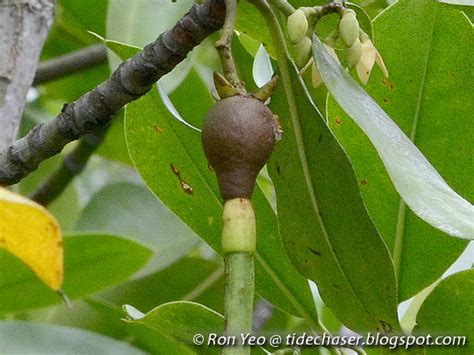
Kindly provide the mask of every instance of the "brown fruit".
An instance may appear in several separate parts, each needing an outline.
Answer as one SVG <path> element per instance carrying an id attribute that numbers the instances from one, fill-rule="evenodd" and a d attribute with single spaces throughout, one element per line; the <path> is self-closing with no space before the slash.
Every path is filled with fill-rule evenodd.
<path id="1" fill-rule="evenodd" d="M 202 142 L 205 153 L 210 164 L 216 172 L 221 195 L 224 200 L 235 198 L 250 198 L 254 188 L 257 175 L 268 159 L 273 149 L 278 132 L 278 127 L 272 113 L 261 101 L 249 96 L 239 95 L 227 98 L 216 103 L 207 114 L 204 127 L 202 131 Z"/>

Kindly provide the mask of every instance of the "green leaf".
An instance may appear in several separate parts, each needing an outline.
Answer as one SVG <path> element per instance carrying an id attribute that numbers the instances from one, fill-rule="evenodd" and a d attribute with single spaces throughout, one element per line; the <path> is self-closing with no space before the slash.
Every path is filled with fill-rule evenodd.
<path id="1" fill-rule="evenodd" d="M 235 28 L 238 32 L 246 35 L 263 44 L 270 56 L 275 57 L 275 51 L 272 45 L 272 39 L 268 31 L 262 29 L 266 29 L 265 21 L 254 5 L 247 1 L 243 1 L 238 4 L 237 18 L 236 16 Z"/>
<path id="2" fill-rule="evenodd" d="M 143 247 L 124 239 L 118 237 L 105 235 L 77 235 L 64 238 L 65 268 L 65 280 L 62 288 L 69 298 L 78 298 L 103 289 L 118 283 L 126 279 L 143 266 L 150 256 L 150 252 Z M 45 285 L 38 280 L 34 273 L 13 256 L 2 250 L 0 254 L 0 270 L 15 270 L 15 272 L 1 272 L 0 277 L 0 314 L 15 312 L 42 307 L 61 302 L 61 297 L 48 289 Z"/>
<path id="3" fill-rule="evenodd" d="M 167 1 L 133 1 L 109 0 L 109 5 L 107 15 L 107 32 L 106 37 L 110 39 L 142 47 L 153 41 L 163 32 L 171 28 L 190 8 L 193 4 L 193 0 Z M 195 61 L 196 51 L 193 51 L 185 60 L 174 68 L 172 73 L 165 76 L 161 81 L 166 92 L 170 92 L 176 88 L 186 76 Z M 114 69 L 121 62 L 112 57 L 111 64 Z"/>
<path id="4" fill-rule="evenodd" d="M 222 334 L 224 327 L 224 320 L 222 316 L 214 311 L 204 306 L 197 303 L 187 302 L 172 302 L 156 307 L 142 318 L 130 321 L 130 322 L 144 325 L 149 328 L 155 333 L 170 339 L 171 341 L 179 344 L 190 353 L 205 354 L 220 354 L 221 350 L 219 346 L 207 346 L 205 342 L 202 346 L 196 346 L 193 342 L 193 337 L 197 334 L 203 335 L 204 339 L 208 339 L 208 334 L 213 333 Z M 136 336 L 140 336 L 140 332 L 136 332 Z"/>
<path id="5" fill-rule="evenodd" d="M 278 144 L 268 164 L 268 169 L 276 188 L 279 224 L 285 248 L 293 263 L 302 274 L 316 282 L 323 300 L 343 324 L 355 330 L 368 330 L 398 328 L 396 286 L 393 266 L 387 249 L 368 216 L 358 189 L 350 162 L 319 114 L 307 97 L 295 69 L 291 67 L 289 71 L 290 83 L 285 82 L 286 92 L 281 84 L 272 97 L 270 107 L 281 119 L 283 138 Z"/>
<path id="6" fill-rule="evenodd" d="M 390 80 L 384 80 L 380 71 L 374 69 L 366 90 L 408 136 L 412 137 L 417 146 L 453 189 L 472 201 L 474 197 L 474 182 L 470 169 L 474 152 L 471 142 L 474 130 L 471 120 L 474 104 L 471 87 L 474 75 L 470 61 L 474 55 L 474 38 L 471 24 L 458 10 L 430 1 L 399 1 L 374 20 L 375 44 L 382 55 L 390 73 Z M 421 220 L 402 203 L 376 151 L 366 136 L 348 116 L 330 98 L 328 113 L 330 126 L 350 156 L 360 182 L 362 193 L 370 214 L 393 254 L 399 277 L 399 295 L 402 300 L 409 298 L 436 280 L 460 254 L 467 242 L 450 238 Z M 359 112 L 352 112 L 354 120 L 363 114 L 360 109 L 362 100 L 367 103 L 366 107 L 374 108 L 376 104 L 364 95 L 364 99 L 354 97 L 354 91 L 361 92 L 354 84 L 343 83 L 343 79 L 338 79 L 345 92 L 338 94 L 339 100 L 353 98 L 350 105 Z M 423 171 L 426 161 L 411 168 L 408 173 L 402 172 L 401 179 L 410 175 L 409 184 L 426 181 L 439 182 L 439 178 L 429 179 L 414 174 Z M 385 158 L 387 165 L 420 155 L 411 151 L 413 147 L 408 142 L 407 155 Z M 445 204 L 433 199 L 437 194 L 429 192 L 427 211 Z M 392 148 L 384 147 L 388 154 L 404 153 L 395 143 Z M 422 188 L 413 187 L 414 198 L 421 197 Z M 380 138 L 384 145 L 395 140 Z M 430 168 L 431 173 L 438 175 Z"/>
<path id="7" fill-rule="evenodd" d="M 213 105 L 214 101 L 206 85 L 201 78 L 196 70 L 193 69 L 179 86 L 169 96 L 176 109 L 185 120 L 192 125 L 198 128 L 202 128 L 204 123 L 204 119 L 207 112 L 211 107 Z"/>
<path id="8" fill-rule="evenodd" d="M 449 4 L 465 6 L 474 6 L 474 0 L 436 0 L 437 2 Z"/>
<path id="9" fill-rule="evenodd" d="M 95 153 L 104 157 L 108 159 L 120 162 L 128 165 L 132 165 L 128 152 L 125 140 L 124 127 L 124 110 L 122 110 L 114 117 L 110 126 L 107 130 L 106 135 L 103 142 L 99 146 L 95 152 Z"/>
<path id="10" fill-rule="evenodd" d="M 185 254 L 192 248 L 196 246 L 198 241 L 195 234 L 180 220 L 174 215 L 145 187 L 129 183 L 115 183 L 107 186 L 95 194 L 83 211 L 75 229 L 79 231 L 99 231 L 114 234 L 122 235 L 128 239 L 147 246 L 156 253 L 161 264 L 169 264 Z"/>
<path id="11" fill-rule="evenodd" d="M 151 90 L 148 94 L 127 106 L 126 115 L 126 134 L 129 151 L 135 166 L 146 183 L 158 197 L 162 201 L 215 250 L 221 252 L 220 244 L 222 204 L 214 174 L 210 169 L 201 147 L 200 134 L 177 120 L 170 113 L 156 90 Z M 257 189 L 254 194 L 253 200 L 257 221 L 256 283 L 258 292 L 270 302 L 287 312 L 305 318 L 317 328 L 317 317 L 311 293 L 307 281 L 297 273 L 283 250 L 278 232 L 276 217 L 268 202 L 261 191 Z M 115 43 L 115 51 L 124 60 L 134 49 Z"/>
<path id="12" fill-rule="evenodd" d="M 95 334 L 91 332 L 64 327 L 19 321 L 0 321 L 0 341 L 2 353 L 9 354 L 82 354 L 123 354 L 123 355 L 146 354 L 145 353 L 125 343 L 103 336 Z"/>
<path id="13" fill-rule="evenodd" d="M 423 303 L 417 315 L 417 325 L 414 331 L 419 334 L 431 334 L 433 337 L 442 335 L 457 336 L 467 336 L 467 346 L 461 347 L 433 347 L 425 349 L 427 354 L 474 354 L 474 348 L 474 268 L 454 274 L 441 281 Z"/>
<path id="14" fill-rule="evenodd" d="M 61 0 L 57 3 L 55 20 L 42 53 L 42 60 L 49 59 L 89 46 L 98 41 L 86 31 L 93 31 L 101 34 L 105 34 L 105 18 L 108 1 L 101 1 L 91 0 L 77 1 Z M 41 86 L 42 93 L 46 94 L 48 99 L 54 98 L 61 100 L 71 101 L 76 99 L 81 95 L 90 90 L 107 78 L 109 73 L 107 62 L 102 65 L 80 72 Z M 92 7 L 95 11 L 89 11 Z"/>
<path id="15" fill-rule="evenodd" d="M 218 311 L 223 312 L 224 288 L 223 276 L 224 272 L 222 263 L 208 261 L 196 258 L 186 257 L 165 269 L 142 278 L 132 280 L 105 291 L 97 296 L 108 303 L 112 303 L 119 306 L 127 303 L 132 304 L 139 309 L 147 311 L 158 305 L 176 300 L 195 301 Z M 192 270 L 193 277 L 189 277 L 190 270 Z"/>
<path id="16" fill-rule="evenodd" d="M 79 217 L 80 214 L 79 197 L 74 185 L 75 184 L 70 184 L 59 197 L 52 202 L 47 208 L 58 220 L 63 231 L 71 230 Z M 29 175 L 20 182 L 19 186 L 21 194 L 26 196 L 33 192 L 40 185 L 42 181 L 50 176 L 51 172 L 59 168 L 64 158 L 64 154 L 60 154 L 42 163 L 36 171 Z"/>

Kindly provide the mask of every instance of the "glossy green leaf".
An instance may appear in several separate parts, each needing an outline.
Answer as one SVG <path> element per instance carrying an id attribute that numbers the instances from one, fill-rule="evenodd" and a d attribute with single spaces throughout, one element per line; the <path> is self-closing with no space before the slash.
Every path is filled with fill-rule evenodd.
<path id="1" fill-rule="evenodd" d="M 414 332 L 421 334 L 430 334 L 434 336 L 446 335 L 453 336 L 467 336 L 467 346 L 459 347 L 434 347 L 425 349 L 427 354 L 474 354 L 474 348 L 474 268 L 454 274 L 441 281 L 423 303 L 417 315 L 417 325 Z"/>
<path id="2" fill-rule="evenodd" d="M 105 235 L 77 235 L 64 238 L 65 272 L 65 279 L 62 290 L 72 299 L 84 296 L 111 286 L 125 280 L 146 263 L 151 253 L 143 247 L 122 238 Z M 34 273 L 14 257 L 4 251 L 0 251 L 0 300 L 0 314 L 15 312 L 42 307 L 61 302 L 61 297 L 47 288 L 42 282 L 38 280 Z M 6 272 L 6 270 L 15 270 L 15 272 Z"/>
<path id="3" fill-rule="evenodd" d="M 350 162 L 318 112 L 308 99 L 295 69 L 290 67 L 291 87 L 284 91 L 283 85 L 279 86 L 272 97 L 270 107 L 280 118 L 283 129 L 283 138 L 278 144 L 268 164 L 268 169 L 275 185 L 280 230 L 287 253 L 294 264 L 301 273 L 316 282 L 323 300 L 343 324 L 355 330 L 398 329 L 396 286 L 393 266 L 387 249 L 368 216 L 361 198 Z"/>
<path id="4" fill-rule="evenodd" d="M 375 44 L 382 55 L 390 73 L 390 80 L 383 80 L 380 70 L 374 69 L 368 84 L 365 89 L 407 135 L 413 139 L 417 146 L 452 188 L 470 201 L 474 200 L 474 181 L 472 177 L 472 159 L 474 152 L 471 142 L 474 130 L 471 120 L 474 105 L 471 84 L 474 79 L 471 62 L 473 56 L 474 38 L 471 24 L 459 11 L 448 6 L 428 1 L 400 1 L 387 10 L 374 21 Z M 450 238 L 421 220 L 402 203 L 387 174 L 378 154 L 366 136 L 348 116 L 330 98 L 328 114 L 330 126 L 350 156 L 358 177 L 365 202 L 374 221 L 393 254 L 399 277 L 399 294 L 402 300 L 407 299 L 436 280 L 459 255 L 466 246 L 466 242 Z M 408 183 L 412 184 L 416 181 L 432 181 L 419 176 L 419 180 L 415 179 L 414 173 L 421 172 L 425 163 L 419 163 L 406 173 L 402 173 L 402 177 L 410 176 Z M 362 99 L 355 99 L 353 90 L 357 90 L 352 83 L 350 89 L 345 87 L 343 96 L 354 99 L 350 105 L 360 110 Z M 430 192 L 428 210 L 445 204 L 437 200 L 433 201 L 436 194 Z M 390 157 L 385 164 L 403 161 L 400 157 Z M 417 188 L 413 191 L 416 198 L 422 190 Z M 363 107 L 375 107 L 373 101 Z M 413 156 L 409 147 L 406 157 Z M 382 139 L 383 143 L 388 144 L 390 139 Z M 405 154 L 396 146 L 398 153 Z"/>
<path id="5" fill-rule="evenodd" d="M 172 302 L 158 306 L 140 318 L 138 319 L 131 319 L 130 323 L 141 324 L 149 328 L 155 333 L 159 335 L 164 336 L 174 342 L 180 344 L 182 348 L 181 353 L 210 354 L 221 354 L 221 349 L 217 346 L 207 346 L 205 342 L 202 346 L 196 346 L 193 341 L 193 337 L 197 334 L 202 334 L 206 340 L 209 334 L 212 333 L 222 334 L 224 327 L 224 317 L 211 309 L 197 303 L 189 302 Z"/>
<path id="6" fill-rule="evenodd" d="M 125 355 L 146 354 L 144 352 L 123 342 L 116 341 L 116 340 L 87 331 L 64 327 L 19 321 L 0 321 L 0 348 L 2 353 L 7 354 L 97 354 L 121 354 Z"/>
<path id="7" fill-rule="evenodd" d="M 201 147 L 201 141 L 199 133 L 175 119 L 165 106 L 157 91 L 152 89 L 148 94 L 127 106 L 126 115 L 126 134 L 129 151 L 135 166 L 152 191 L 175 213 L 216 251 L 221 252 L 220 236 L 221 228 L 222 203 L 215 178 L 214 172 L 210 169 Z M 305 318 L 317 327 L 317 317 L 312 297 L 306 280 L 297 273 L 282 248 L 277 227 L 276 216 L 261 191 L 257 189 L 253 198 L 257 221 L 256 283 L 258 292 L 270 302 L 289 313 Z M 115 50 L 123 59 L 133 50 L 126 46 L 115 43 Z"/>
<path id="8" fill-rule="evenodd" d="M 195 234 L 180 220 L 173 214 L 145 187 L 129 183 L 119 183 L 108 185 L 94 195 L 88 204 L 83 210 L 80 218 L 75 228 L 78 231 L 98 231 L 125 236 L 126 238 L 147 246 L 157 254 L 154 258 L 159 258 L 160 264 L 166 265 L 176 260 L 187 253 L 191 249 L 196 246 L 199 240 Z"/>

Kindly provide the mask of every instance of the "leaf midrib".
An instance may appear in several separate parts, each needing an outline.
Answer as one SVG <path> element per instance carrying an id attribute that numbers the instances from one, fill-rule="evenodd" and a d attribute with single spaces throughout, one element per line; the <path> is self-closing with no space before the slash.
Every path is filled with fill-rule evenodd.
<path id="1" fill-rule="evenodd" d="M 410 140 L 415 143 L 417 128 L 418 126 L 423 98 L 426 86 L 426 79 L 432 46 L 434 30 L 436 21 L 437 20 L 438 6 L 435 6 L 433 16 L 430 37 L 428 43 L 422 77 L 421 84 L 419 91 L 412 125 L 410 133 Z M 401 197 L 399 203 L 399 210 L 397 216 L 397 220 L 393 252 L 393 257 L 396 274 L 398 278 L 400 278 L 401 258 L 403 251 L 407 213 L 407 206 Z"/>
<path id="2" fill-rule="evenodd" d="M 337 257 L 330 239 L 320 212 L 313 185 L 306 156 L 306 150 L 304 146 L 304 141 L 301 127 L 299 119 L 299 115 L 292 86 L 291 79 L 289 72 L 290 68 L 287 61 L 280 66 L 280 70 L 284 81 L 288 81 L 284 85 L 287 96 L 288 107 L 293 128 L 299 157 L 307 189 L 316 218 L 321 228 L 322 234 L 327 244 L 336 265 L 354 297 L 370 319 L 372 318 L 371 314 L 365 306 L 355 291 L 353 286 L 347 277 Z"/>

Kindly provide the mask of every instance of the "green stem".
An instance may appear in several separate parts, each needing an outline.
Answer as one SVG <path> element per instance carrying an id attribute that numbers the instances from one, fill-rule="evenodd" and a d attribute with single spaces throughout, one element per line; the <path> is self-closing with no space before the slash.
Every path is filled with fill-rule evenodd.
<path id="1" fill-rule="evenodd" d="M 290 16 L 295 10 L 295 8 L 286 0 L 271 0 L 270 2 L 279 10 L 286 16 Z"/>
<path id="2" fill-rule="evenodd" d="M 256 231 L 254 210 L 249 199 L 237 198 L 226 201 L 224 205 L 223 220 L 222 242 L 225 266 L 225 335 L 234 337 L 239 345 L 232 347 L 225 347 L 222 353 L 226 355 L 241 355 L 250 354 L 250 347 L 240 347 L 242 336 L 252 332 L 252 326 L 254 291 L 254 255 L 256 248 Z"/>

